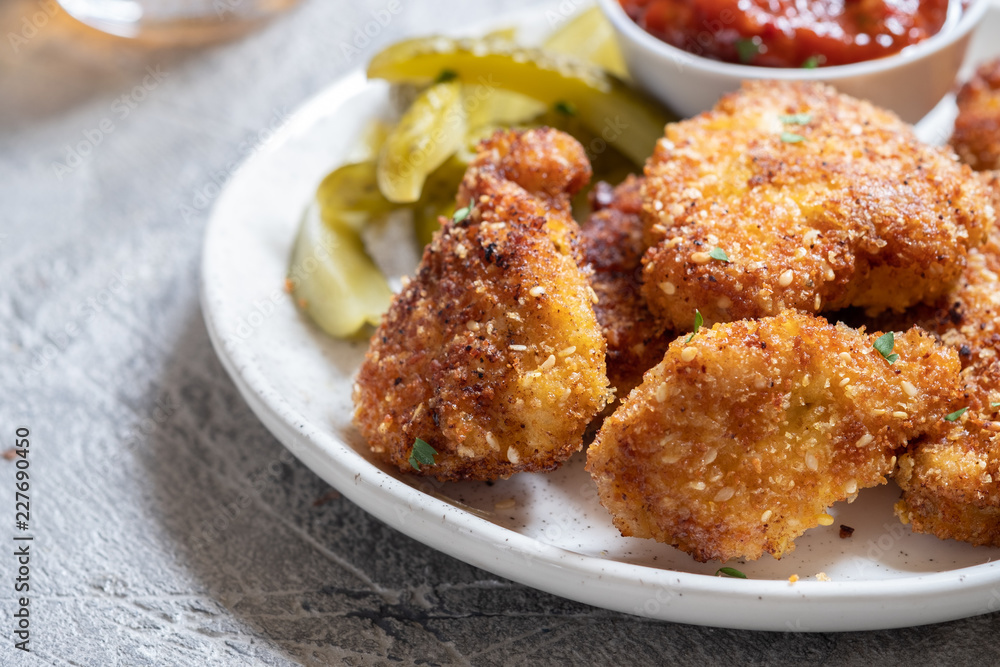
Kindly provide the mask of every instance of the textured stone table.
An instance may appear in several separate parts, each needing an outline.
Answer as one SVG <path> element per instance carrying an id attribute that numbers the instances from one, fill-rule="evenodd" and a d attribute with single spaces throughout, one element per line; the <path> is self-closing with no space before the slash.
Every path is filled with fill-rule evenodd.
<path id="1" fill-rule="evenodd" d="M 265 28 L 235 42 L 189 51 L 142 49 L 83 30 L 43 1 L 7 0 L 0 8 L 0 451 L 10 448 L 18 425 L 31 429 L 31 654 L 14 650 L 13 461 L 0 459 L 0 665 L 384 664 L 392 662 L 431 664 L 799 663 L 1000 662 L 1000 615 L 911 629 L 834 635 L 739 632 L 655 622 L 572 603 L 477 570 L 390 530 L 338 495 L 286 453 L 248 410 L 210 348 L 198 301 L 199 256 L 208 207 L 218 188 L 265 134 L 311 95 L 384 44 L 409 34 L 465 25 L 529 2 L 401 1 L 402 11 L 357 53 L 341 48 L 384 2 L 310 1 Z M 214 539 L 203 539 L 206 524 L 218 527 Z"/>

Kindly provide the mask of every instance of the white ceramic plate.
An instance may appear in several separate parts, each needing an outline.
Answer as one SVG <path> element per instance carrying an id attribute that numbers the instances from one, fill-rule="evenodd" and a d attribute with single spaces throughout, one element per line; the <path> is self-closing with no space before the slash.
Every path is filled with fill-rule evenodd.
<path id="1" fill-rule="evenodd" d="M 650 541 L 620 537 L 600 504 L 580 453 L 553 475 L 521 474 L 500 482 L 446 484 L 398 475 L 375 462 L 351 421 L 351 382 L 367 343 L 336 341 L 325 336 L 297 311 L 283 287 L 291 247 L 303 209 L 324 174 L 347 159 L 368 120 L 389 111 L 387 86 L 368 82 L 358 69 L 307 103 L 274 138 L 245 164 L 221 193 L 208 228 L 203 255 L 202 300 L 208 331 L 222 361 L 249 404 L 268 429 L 302 461 L 351 500 L 391 526 L 424 543 L 481 568 L 542 590 L 597 606 L 665 620 L 735 628 L 804 631 L 833 631 L 899 627 L 948 620 L 1000 609 L 1000 551 L 910 533 L 891 513 L 898 491 L 894 485 L 862 491 L 856 503 L 835 506 L 835 525 L 812 530 L 796 541 L 797 549 L 779 562 L 767 556 L 756 562 L 729 562 L 750 576 L 748 581 L 712 576 L 719 564 L 700 564 L 673 548 Z M 985 36 L 1000 34 L 1000 11 L 994 6 L 971 50 L 971 61 L 1000 53 L 1000 45 Z M 928 138 L 942 139 L 954 113 L 953 103 L 947 101 L 920 130 Z M 856 528 L 852 538 L 839 538 L 840 523 Z M 495 505 L 512 498 L 516 506 L 498 512 Z M 501 26 L 521 22 L 523 15 L 498 22 Z M 821 571 L 832 581 L 816 580 Z"/>

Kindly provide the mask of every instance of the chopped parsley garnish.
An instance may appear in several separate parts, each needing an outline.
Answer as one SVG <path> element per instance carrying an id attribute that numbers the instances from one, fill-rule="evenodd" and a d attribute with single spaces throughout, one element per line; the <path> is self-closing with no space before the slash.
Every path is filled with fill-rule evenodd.
<path id="1" fill-rule="evenodd" d="M 689 344 L 702 326 L 704 322 L 703 316 L 701 315 L 700 311 L 696 310 L 694 322 L 694 328 L 693 332 L 689 335 L 684 344 Z"/>
<path id="2" fill-rule="evenodd" d="M 964 413 L 970 408 L 965 407 L 960 409 L 945 416 L 945 420 L 950 422 L 954 422 L 961 418 Z"/>
<path id="3" fill-rule="evenodd" d="M 726 253 L 722 248 L 718 247 L 714 247 L 709 251 L 709 256 L 713 259 L 725 262 L 729 262 L 730 261 Z"/>
<path id="4" fill-rule="evenodd" d="M 470 205 L 459 209 L 455 211 L 452 218 L 454 222 L 458 223 L 464 221 L 470 214 L 474 206 Z"/>
<path id="5" fill-rule="evenodd" d="M 443 83 L 451 81 L 459 77 L 456 71 L 449 69 L 443 69 L 440 73 L 436 78 L 434 82 L 437 83 Z"/>
<path id="6" fill-rule="evenodd" d="M 898 360 L 899 356 L 898 354 L 893 354 L 892 351 L 894 347 L 894 336 L 893 332 L 887 332 L 881 336 L 874 342 L 873 347 L 877 351 L 891 364 Z"/>
<path id="7" fill-rule="evenodd" d="M 990 405 L 991 409 L 992 408 L 1000 407 L 1000 402 L 991 402 Z"/>
<path id="8" fill-rule="evenodd" d="M 805 125 L 811 122 L 813 116 L 809 113 L 796 113 L 798 114 L 780 115 L 779 117 L 780 121 L 784 124 L 801 125 Z"/>
<path id="9" fill-rule="evenodd" d="M 409 458 L 409 463 L 415 470 L 420 471 L 420 464 L 433 465 L 436 463 L 434 458 L 437 453 L 435 449 L 426 442 L 419 438 L 416 438 Z"/>
<path id="10" fill-rule="evenodd" d="M 804 69 L 814 69 L 818 67 L 820 63 L 820 59 L 817 55 L 813 55 L 806 59 L 801 66 Z"/>
<path id="11" fill-rule="evenodd" d="M 742 572 L 734 568 L 730 567 L 723 567 L 716 570 L 715 576 L 723 576 L 735 578 L 747 579 L 748 577 Z"/>
<path id="12" fill-rule="evenodd" d="M 805 137 L 801 135 L 794 133 L 785 131 L 781 133 L 780 138 L 782 142 L 787 143 L 799 143 L 805 141 Z"/>
<path id="13" fill-rule="evenodd" d="M 742 38 L 737 40 L 734 45 L 740 62 L 744 64 L 750 63 L 760 51 L 760 45 L 753 39 Z"/>
<path id="14" fill-rule="evenodd" d="M 554 104 L 554 109 L 559 112 L 565 115 L 570 116 L 577 116 L 577 109 L 575 105 L 569 102 L 565 101 L 559 101 Z"/>

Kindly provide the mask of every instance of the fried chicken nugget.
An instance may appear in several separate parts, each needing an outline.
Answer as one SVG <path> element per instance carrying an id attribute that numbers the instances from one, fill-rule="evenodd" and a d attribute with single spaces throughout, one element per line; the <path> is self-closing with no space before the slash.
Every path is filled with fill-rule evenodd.
<path id="1" fill-rule="evenodd" d="M 825 510 L 836 501 L 853 499 L 859 489 L 884 483 L 896 464 L 895 452 L 941 417 L 957 389 L 959 364 L 955 352 L 937 344 L 931 336 L 914 329 L 896 338 L 897 361 L 891 363 L 872 347 L 875 336 L 804 313 L 787 310 L 774 317 L 721 324 L 675 340 L 664 357 L 602 427 L 588 453 L 587 467 L 598 485 L 601 501 L 624 536 L 650 537 L 677 547 L 700 561 L 760 557 L 765 551 L 778 558 L 794 549 L 793 539 L 809 528 L 833 522 Z"/>
<path id="2" fill-rule="evenodd" d="M 545 129 L 519 133 L 502 131 L 483 143 L 460 188 L 458 205 L 475 204 L 470 214 L 460 221 L 447 221 L 426 249 L 416 274 L 394 301 L 374 335 L 354 386 L 355 422 L 377 456 L 407 472 L 416 472 L 408 461 L 416 438 L 421 438 L 437 450 L 435 465 L 422 465 L 418 473 L 444 480 L 503 478 L 520 471 L 541 471 L 556 467 L 582 446 L 582 434 L 589 421 L 603 409 L 609 396 L 605 365 L 605 344 L 592 307 L 592 292 L 572 253 L 574 223 L 570 215 L 569 197 L 588 181 L 590 169 L 581 146 L 569 136 Z"/>
<path id="3" fill-rule="evenodd" d="M 583 260 L 590 269 L 590 283 L 598 298 L 594 308 L 607 343 L 607 369 L 609 380 L 620 398 L 640 383 L 644 372 L 659 362 L 674 336 L 661 321 L 650 313 L 641 292 L 641 259 L 646 249 L 640 217 L 642 179 L 630 175 L 624 182 L 614 188 L 603 182 L 597 184 L 591 194 L 592 214 L 583 226 L 579 237 Z"/>
<path id="4" fill-rule="evenodd" d="M 962 86 L 956 100 L 959 111 L 950 143 L 963 162 L 969 165 L 976 170 L 991 170 L 1000 169 L 1000 58 L 981 64 L 972 79 Z"/>
<path id="5" fill-rule="evenodd" d="M 772 315 L 787 307 L 813 313 L 855 305 L 871 310 L 898 309 L 942 295 L 959 276 L 968 248 L 978 245 L 995 218 L 984 188 L 967 167 L 957 164 L 950 150 L 921 145 L 909 127 L 892 114 L 820 84 L 781 82 L 747 82 L 739 92 L 725 96 L 712 111 L 668 127 L 647 164 L 643 214 L 650 249 L 644 259 L 644 292 L 651 309 L 679 329 L 690 326 L 696 309 L 710 323 Z"/>
<path id="6" fill-rule="evenodd" d="M 938 335 L 944 343 L 958 351 L 962 366 L 963 394 L 948 409 L 953 415 L 966 408 L 954 421 L 941 420 L 927 435 L 916 442 L 909 453 L 900 456 L 896 480 L 904 492 L 895 508 L 897 515 L 915 531 L 964 541 L 977 545 L 1000 546 L 1000 228 L 994 227 L 983 247 L 971 251 L 960 282 L 951 293 L 932 306 L 924 306 L 907 313 L 907 319 Z M 997 174 L 985 177 L 996 185 Z M 994 190 L 1000 198 L 1000 187 Z"/>

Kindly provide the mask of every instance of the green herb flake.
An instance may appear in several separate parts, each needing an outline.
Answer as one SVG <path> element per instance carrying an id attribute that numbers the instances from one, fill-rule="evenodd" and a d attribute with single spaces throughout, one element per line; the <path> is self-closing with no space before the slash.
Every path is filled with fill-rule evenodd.
<path id="1" fill-rule="evenodd" d="M 782 142 L 787 143 L 800 143 L 805 141 L 805 137 L 799 134 L 794 133 L 785 131 L 781 133 L 780 138 Z"/>
<path id="2" fill-rule="evenodd" d="M 578 112 L 575 105 L 566 101 L 559 101 L 554 104 L 554 109 L 558 112 L 568 116 L 576 116 Z"/>
<path id="3" fill-rule="evenodd" d="M 743 38 L 737 40 L 734 45 L 736 49 L 739 61 L 744 64 L 750 63 L 760 51 L 760 46 L 756 40 Z"/>
<path id="4" fill-rule="evenodd" d="M 709 251 L 709 256 L 713 259 L 725 262 L 730 262 L 729 257 L 723 249 L 719 247 L 714 247 Z"/>
<path id="5" fill-rule="evenodd" d="M 704 321 L 703 317 L 700 312 L 701 311 L 696 310 L 694 322 L 694 328 L 693 332 L 689 335 L 685 341 L 685 344 L 689 344 L 694 337 L 698 332 L 703 325 Z"/>
<path id="6" fill-rule="evenodd" d="M 806 59 L 801 66 L 804 69 L 814 69 L 818 67 L 820 63 L 820 59 L 819 56 L 813 55 Z"/>
<path id="7" fill-rule="evenodd" d="M 809 113 L 798 113 L 796 114 L 780 115 L 779 118 L 783 124 L 794 125 L 806 125 L 812 121 L 812 115 Z"/>
<path id="8" fill-rule="evenodd" d="M 898 354 L 893 354 L 892 351 L 894 347 L 894 336 L 893 332 L 887 332 L 881 336 L 874 342 L 873 347 L 877 351 L 891 364 L 898 360 L 899 356 Z"/>
<path id="9" fill-rule="evenodd" d="M 1000 407 L 1000 402 L 991 402 L 990 405 L 991 408 L 995 408 Z"/>
<path id="10" fill-rule="evenodd" d="M 715 576 L 724 576 L 728 577 L 735 578 L 747 579 L 748 577 L 742 572 L 734 568 L 730 567 L 723 567 L 716 570 Z"/>
<path id="11" fill-rule="evenodd" d="M 416 437 L 409 459 L 409 463 L 415 470 L 420 471 L 420 465 L 435 465 L 436 462 L 434 457 L 437 453 L 435 449 L 422 439 Z"/>
<path id="12" fill-rule="evenodd" d="M 471 212 L 473 207 L 470 205 L 459 209 L 455 211 L 452 218 L 454 222 L 459 223 L 465 220 L 469 216 Z"/>
<path id="13" fill-rule="evenodd" d="M 968 411 L 969 407 L 965 407 L 960 409 L 945 416 L 945 420 L 950 422 L 954 422 L 961 418 L 964 413 Z"/>
<path id="14" fill-rule="evenodd" d="M 434 83 L 443 83 L 451 81 L 457 79 L 459 75 L 456 71 L 449 69 L 443 69 L 439 74 L 434 81 Z"/>

